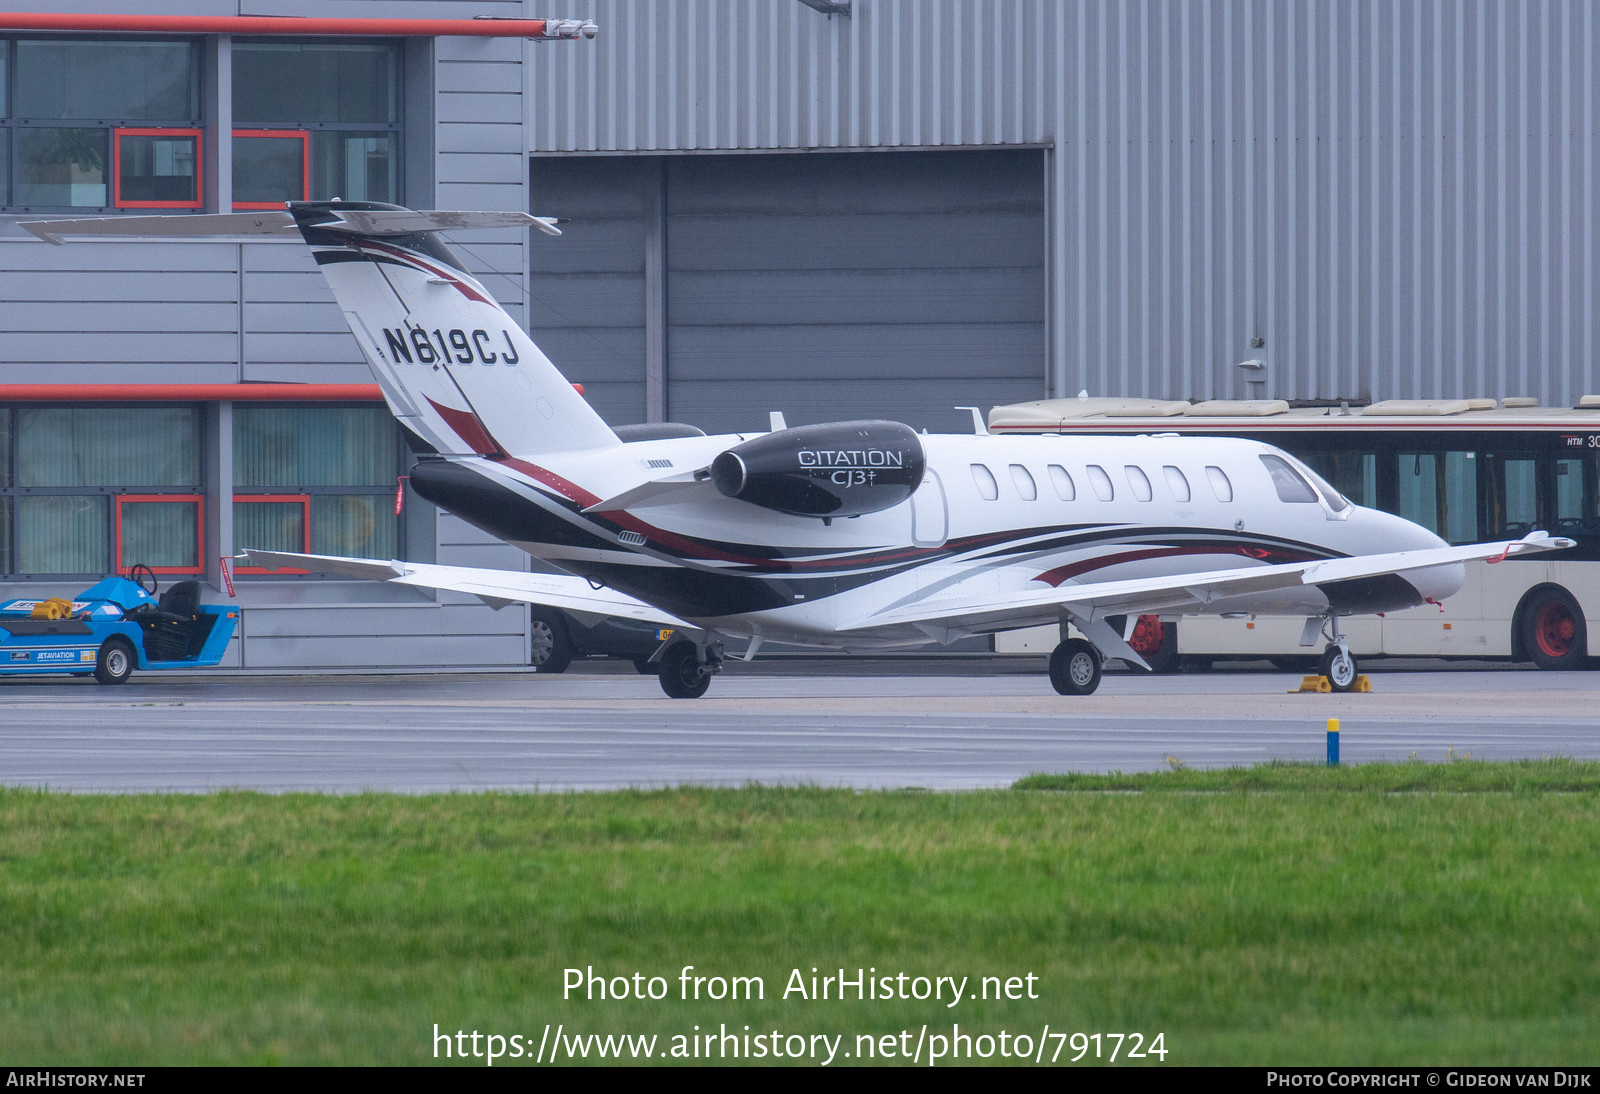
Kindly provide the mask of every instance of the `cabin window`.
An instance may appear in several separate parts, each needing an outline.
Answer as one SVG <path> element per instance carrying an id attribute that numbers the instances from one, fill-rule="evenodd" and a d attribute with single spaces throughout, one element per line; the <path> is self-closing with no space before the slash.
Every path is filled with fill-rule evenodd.
<path id="1" fill-rule="evenodd" d="M 972 477 L 980 495 L 984 500 L 995 501 L 998 497 L 998 484 L 992 472 L 983 464 L 973 463 L 971 467 Z"/>
<path id="2" fill-rule="evenodd" d="M 1035 481 L 1027 468 L 1019 464 L 1010 464 L 1009 468 L 1012 479 L 1019 495 L 1023 500 L 1030 501 L 1036 500 L 1037 494 L 1037 489 Z"/>
<path id="3" fill-rule="evenodd" d="M 1181 503 L 1188 503 L 1191 499 L 1191 489 L 1187 479 L 1178 467 L 1171 465 L 1164 465 L 1163 471 L 1170 490 L 1175 500 Z"/>
<path id="4" fill-rule="evenodd" d="M 1217 500 L 1221 502 L 1231 502 L 1234 496 L 1232 484 L 1225 472 L 1218 466 L 1208 465 L 1206 469 L 1208 481 Z"/>
<path id="5" fill-rule="evenodd" d="M 1099 499 L 1106 502 L 1112 501 L 1114 497 L 1114 490 L 1112 482 L 1107 472 L 1100 465 L 1088 465 L 1087 472 L 1092 488 Z"/>
<path id="6" fill-rule="evenodd" d="M 1076 496 L 1075 483 L 1065 468 L 1059 465 L 1051 464 L 1048 469 L 1053 486 L 1058 496 L 1061 500 L 1070 502 L 1075 500 Z"/>
<path id="7" fill-rule="evenodd" d="M 1151 483 L 1148 477 L 1141 468 L 1133 465 L 1125 465 L 1125 473 L 1130 486 L 1136 499 L 1142 502 L 1148 502 L 1152 500 L 1153 495 Z"/>
<path id="8" fill-rule="evenodd" d="M 1269 454 L 1263 454 L 1259 457 L 1268 472 L 1280 501 L 1288 503 L 1315 503 L 1317 499 L 1316 491 L 1281 457 Z"/>

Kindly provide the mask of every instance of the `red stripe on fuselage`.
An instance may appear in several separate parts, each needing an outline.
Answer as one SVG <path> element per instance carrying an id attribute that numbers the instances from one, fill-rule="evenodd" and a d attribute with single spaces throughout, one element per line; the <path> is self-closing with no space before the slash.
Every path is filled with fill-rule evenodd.
<path id="1" fill-rule="evenodd" d="M 1124 552 L 1081 560 L 1042 573 L 1033 579 L 1057 588 L 1066 581 L 1084 574 L 1122 564 L 1161 558 L 1207 554 L 1234 554 L 1257 559 L 1268 564 L 1308 561 L 1321 557 L 1306 552 L 1248 544 L 1229 544 L 1217 543 L 1154 548 Z"/>

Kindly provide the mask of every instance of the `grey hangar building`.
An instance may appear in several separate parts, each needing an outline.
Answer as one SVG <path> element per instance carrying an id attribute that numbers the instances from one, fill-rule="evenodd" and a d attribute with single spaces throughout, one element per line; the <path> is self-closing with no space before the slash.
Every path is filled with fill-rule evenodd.
<path id="1" fill-rule="evenodd" d="M 711 432 L 764 432 L 773 410 L 793 424 L 878 416 L 941 432 L 972 429 L 968 407 L 1087 393 L 1165 399 L 1266 398 L 1311 402 L 1526 396 L 1563 407 L 1596 390 L 1596 185 L 1600 180 L 1600 8 L 1583 0 L 848 0 L 318 0 L 39 3 L 0 19 L 0 597 L 68 595 L 137 561 L 223 592 L 222 559 L 247 546 L 521 569 L 528 559 L 415 497 L 395 512 L 410 457 L 304 245 L 261 238 L 42 243 L 16 226 L 27 219 L 267 209 L 298 198 L 390 201 L 416 208 L 515 209 L 563 218 L 560 239 L 492 231 L 452 237 L 476 274 L 611 424 L 686 421 Z M 244 621 L 225 665 L 259 669 L 519 666 L 530 660 L 529 609 L 371 583 L 243 571 L 232 575 Z M 534 39 L 527 20 L 571 20 Z"/>

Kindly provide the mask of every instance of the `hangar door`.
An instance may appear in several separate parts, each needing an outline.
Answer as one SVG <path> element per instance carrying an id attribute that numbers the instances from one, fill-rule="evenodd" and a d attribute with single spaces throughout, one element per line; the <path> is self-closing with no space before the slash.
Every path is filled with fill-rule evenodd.
<path id="1" fill-rule="evenodd" d="M 531 291 L 535 326 L 554 319 L 558 337 L 540 339 L 558 365 L 566 366 L 556 342 L 570 342 L 599 384 L 574 371 L 597 406 L 613 423 L 655 416 L 697 424 L 709 432 L 766 429 L 769 410 L 782 410 L 791 425 L 858 417 L 889 417 L 938 431 L 971 428 L 953 405 L 989 405 L 1041 396 L 1045 378 L 1043 161 L 1037 150 L 533 159 L 533 212 L 574 218 L 567 237 L 536 247 Z M 595 313 L 595 300 L 610 302 L 603 327 L 580 332 L 540 303 L 557 296 L 568 314 Z M 653 387 L 644 381 L 651 339 L 657 339 L 661 378 Z M 648 292 L 660 292 L 654 320 L 646 303 Z"/>

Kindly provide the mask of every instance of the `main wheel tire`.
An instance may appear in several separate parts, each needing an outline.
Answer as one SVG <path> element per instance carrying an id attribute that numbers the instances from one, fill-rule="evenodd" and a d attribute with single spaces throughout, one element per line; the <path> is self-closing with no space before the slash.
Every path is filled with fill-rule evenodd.
<path id="1" fill-rule="evenodd" d="M 658 676 L 663 691 L 671 698 L 700 698 L 709 688 L 710 676 L 703 671 L 698 651 L 692 642 L 682 641 L 674 644 L 667 649 L 659 661 Z"/>
<path id="2" fill-rule="evenodd" d="M 1358 673 L 1358 667 L 1355 657 L 1337 646 L 1330 644 L 1325 650 L 1319 662 L 1319 668 L 1322 675 L 1328 679 L 1333 690 L 1339 692 L 1349 692 L 1355 685 Z"/>
<path id="3" fill-rule="evenodd" d="M 658 672 L 657 664 L 646 658 L 634 659 L 632 663 L 637 673 L 641 675 L 656 675 Z"/>
<path id="4" fill-rule="evenodd" d="M 569 635 L 566 624 L 560 613 L 546 609 L 537 609 L 532 612 L 530 624 L 531 652 L 531 664 L 539 673 L 562 673 L 568 668 L 575 654 L 575 649 Z"/>
<path id="5" fill-rule="evenodd" d="M 132 646 L 125 638 L 114 637 L 107 640 L 98 651 L 94 675 L 100 684 L 121 684 L 126 682 L 132 674 L 136 663 L 136 657 Z"/>
<path id="6" fill-rule="evenodd" d="M 1163 623 L 1156 615 L 1140 615 L 1128 644 L 1132 649 L 1143 657 L 1155 674 L 1171 674 L 1180 671 L 1180 663 L 1177 641 L 1176 623 Z"/>
<path id="7" fill-rule="evenodd" d="M 1577 604 L 1565 590 L 1552 588 L 1541 591 L 1532 598 L 1525 608 L 1522 617 L 1522 635 L 1524 647 L 1532 661 L 1541 669 L 1566 670 L 1581 668 L 1587 660 L 1587 641 L 1585 618 Z"/>
<path id="8" fill-rule="evenodd" d="M 1049 673 L 1052 685 L 1060 695 L 1091 695 L 1097 688 L 1102 676 L 1102 661 L 1099 651 L 1086 640 L 1073 638 L 1061 642 L 1052 653 L 1049 665 Z"/>

